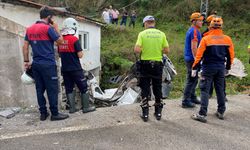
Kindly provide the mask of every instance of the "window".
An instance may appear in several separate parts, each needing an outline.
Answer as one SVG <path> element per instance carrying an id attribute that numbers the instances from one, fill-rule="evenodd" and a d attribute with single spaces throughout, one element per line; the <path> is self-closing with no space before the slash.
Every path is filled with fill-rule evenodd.
<path id="1" fill-rule="evenodd" d="M 81 46 L 83 50 L 89 50 L 89 33 L 87 32 L 79 32 L 79 39 Z"/>

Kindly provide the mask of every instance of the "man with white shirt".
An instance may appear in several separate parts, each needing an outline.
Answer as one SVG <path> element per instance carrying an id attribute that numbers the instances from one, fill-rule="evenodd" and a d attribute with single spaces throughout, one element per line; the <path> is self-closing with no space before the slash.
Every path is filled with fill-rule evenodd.
<path id="1" fill-rule="evenodd" d="M 107 8 L 105 8 L 102 14 L 102 17 L 105 23 L 110 24 L 110 19 L 109 12 Z"/>

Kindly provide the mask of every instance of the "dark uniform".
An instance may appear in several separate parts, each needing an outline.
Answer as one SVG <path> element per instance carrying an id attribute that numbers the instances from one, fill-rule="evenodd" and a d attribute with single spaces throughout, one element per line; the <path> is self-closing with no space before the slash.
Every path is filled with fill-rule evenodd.
<path id="1" fill-rule="evenodd" d="M 89 96 L 87 92 L 88 91 L 87 78 L 84 76 L 82 67 L 81 66 L 79 58 L 77 53 L 81 51 L 82 51 L 82 49 L 79 41 L 78 38 L 73 35 L 69 34 L 70 35 L 65 35 L 63 36 L 64 42 L 64 44 L 58 46 L 58 50 L 60 54 L 62 66 L 61 69 L 64 81 L 66 92 L 68 103 L 69 101 L 70 108 L 69 112 L 72 113 L 76 112 L 75 103 L 75 94 L 73 91 L 75 83 L 79 89 L 81 93 L 81 95 L 82 109 L 84 113 L 92 111 L 96 110 L 95 109 L 95 107 L 89 107 Z"/>
<path id="2" fill-rule="evenodd" d="M 163 48 L 169 47 L 168 46 L 168 42 L 167 42 L 165 34 L 159 30 L 153 27 L 145 30 L 139 33 L 139 34 L 136 45 L 140 46 L 142 48 L 140 62 L 140 76 L 139 85 L 141 89 L 142 105 L 141 105 L 143 112 L 143 118 L 148 117 L 148 109 L 149 105 L 148 102 L 151 98 L 151 83 L 153 87 L 153 91 L 155 98 L 155 102 L 156 110 L 155 114 L 161 115 L 161 110 L 163 106 L 161 102 L 162 96 L 162 77 L 163 67 L 162 60 L 163 52 L 162 54 Z M 160 109 L 159 113 L 156 111 Z"/>
<path id="3" fill-rule="evenodd" d="M 199 47 L 197 51 L 196 57 L 195 61 L 193 65 L 193 70 L 195 70 L 199 67 L 201 60 L 202 62 L 202 70 L 200 82 L 201 96 L 201 107 L 198 115 L 205 117 L 207 114 L 208 101 L 209 97 L 209 92 L 211 84 L 213 81 L 215 88 L 217 97 L 218 107 L 217 113 L 221 115 L 223 115 L 226 109 L 225 102 L 225 96 L 224 92 L 225 78 L 225 60 L 226 62 L 226 69 L 229 70 L 233 61 L 234 57 L 234 49 L 232 41 L 230 37 L 223 34 L 222 30 L 220 29 L 210 29 L 212 30 L 208 32 L 210 33 L 202 39 Z M 196 115 L 195 119 L 200 121 L 198 117 Z"/>
<path id="4" fill-rule="evenodd" d="M 50 106 L 50 110 L 53 116 L 57 116 L 58 114 L 58 82 L 57 69 L 55 60 L 54 45 L 54 41 L 57 41 L 60 37 L 50 25 L 43 21 L 37 21 L 37 22 L 28 28 L 27 29 L 26 33 L 25 40 L 28 41 L 32 48 L 33 56 L 32 68 L 33 76 L 35 80 L 36 90 L 37 94 L 37 98 L 41 115 L 43 115 L 47 116 L 46 100 L 44 96 L 45 89 L 47 93 Z"/>
<path id="5" fill-rule="evenodd" d="M 74 84 L 76 83 L 81 93 L 86 93 L 87 89 L 87 81 L 83 74 L 83 70 L 81 66 L 80 61 L 78 57 L 77 52 L 83 51 L 82 50 L 79 40 L 78 39 L 78 38 L 72 35 L 66 35 L 62 37 L 64 38 L 64 43 L 65 44 L 59 45 L 58 50 L 60 54 L 62 66 L 61 69 L 64 81 L 66 92 L 66 94 L 72 93 L 73 92 Z"/>

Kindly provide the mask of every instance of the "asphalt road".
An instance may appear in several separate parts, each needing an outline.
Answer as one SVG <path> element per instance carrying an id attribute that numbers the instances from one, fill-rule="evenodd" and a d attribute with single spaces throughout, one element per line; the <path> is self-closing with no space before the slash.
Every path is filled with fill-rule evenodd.
<path id="1" fill-rule="evenodd" d="M 145 123 L 139 118 L 140 108 L 138 104 L 126 106 L 106 108 L 99 109 L 95 112 L 86 114 L 77 113 L 71 116 L 68 120 L 56 122 L 52 122 L 48 120 L 44 122 L 40 122 L 36 113 L 22 113 L 11 119 L 1 119 L 0 134 L 0 150 L 42 150 L 46 149 L 59 150 L 67 150 L 71 149 L 78 150 L 128 150 L 126 149 L 135 150 L 168 150 L 209 150 L 250 150 L 250 97 L 246 95 L 237 95 L 235 96 L 229 96 L 229 102 L 225 120 L 218 120 L 214 115 L 217 106 L 214 99 L 210 100 L 210 106 L 208 116 L 208 121 L 206 124 L 195 121 L 189 118 L 193 113 L 198 111 L 199 106 L 194 109 L 184 109 L 180 107 L 180 101 L 167 100 L 163 115 L 163 120 L 157 121 L 153 116 L 153 107 L 151 107 L 150 114 L 150 118 L 149 122 Z"/>

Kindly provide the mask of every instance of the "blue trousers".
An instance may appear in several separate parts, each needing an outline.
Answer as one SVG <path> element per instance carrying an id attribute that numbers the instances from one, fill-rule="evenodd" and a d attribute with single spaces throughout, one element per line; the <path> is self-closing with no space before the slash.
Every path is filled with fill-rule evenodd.
<path id="1" fill-rule="evenodd" d="M 79 89 L 81 93 L 86 93 L 88 89 L 87 88 L 88 84 L 87 86 L 87 79 L 85 78 L 82 70 L 77 70 L 79 71 L 70 71 L 62 72 L 65 86 L 66 94 L 72 93 L 73 92 L 74 84 L 76 84 Z"/>
<path id="2" fill-rule="evenodd" d="M 56 65 L 52 65 L 38 64 L 33 63 L 32 65 L 32 69 L 36 87 L 36 91 L 39 108 L 41 114 L 45 114 L 47 113 L 46 102 L 44 95 L 45 89 L 47 94 L 50 107 L 51 114 L 53 115 L 57 115 L 58 113 L 58 82 L 57 69 Z"/>
<path id="3" fill-rule="evenodd" d="M 201 98 L 201 105 L 199 113 L 201 115 L 207 116 L 207 109 L 209 101 L 209 91 L 211 87 L 211 83 L 214 83 L 215 90 L 216 92 L 218 107 L 217 111 L 221 113 L 224 113 L 226 109 L 225 102 L 224 85 L 225 87 L 225 77 L 224 68 L 220 69 L 203 69 L 201 76 L 200 82 Z"/>
<path id="4" fill-rule="evenodd" d="M 196 77 L 192 77 L 191 74 L 192 70 L 192 66 L 194 61 L 189 61 L 191 62 L 186 62 L 187 73 L 186 76 L 186 83 L 184 91 L 184 95 L 182 103 L 184 104 L 187 103 L 191 102 L 191 100 L 195 100 L 196 98 L 195 90 L 198 83 L 198 74 Z"/>
<path id="5" fill-rule="evenodd" d="M 122 19 L 120 23 L 121 27 L 122 25 L 126 26 L 127 19 Z"/>

